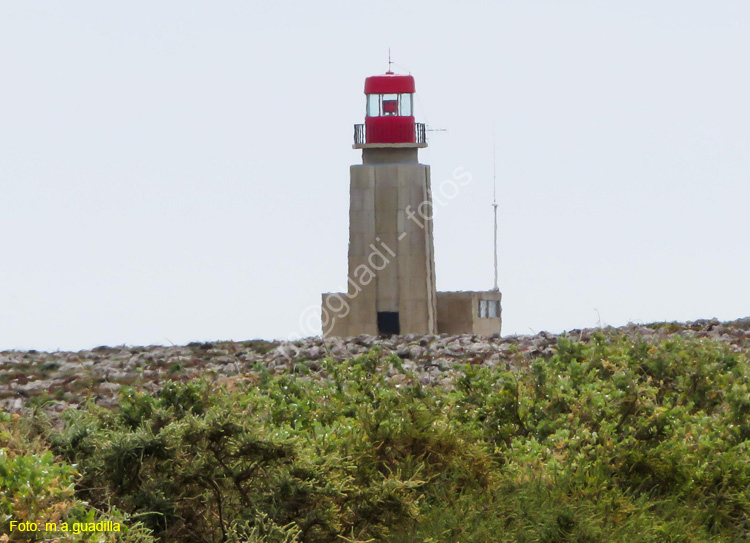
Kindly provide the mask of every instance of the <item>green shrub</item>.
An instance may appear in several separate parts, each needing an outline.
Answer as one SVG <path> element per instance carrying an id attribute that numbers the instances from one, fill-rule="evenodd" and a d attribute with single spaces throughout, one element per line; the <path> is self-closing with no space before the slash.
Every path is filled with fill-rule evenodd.
<path id="1" fill-rule="evenodd" d="M 75 497 L 74 487 L 79 474 L 74 466 L 57 460 L 39 439 L 34 438 L 34 430 L 17 415 L 12 417 L 6 413 L 0 413 L 0 541 L 60 541 L 81 542 L 90 540 L 90 534 L 69 532 L 63 533 L 43 531 L 47 523 L 55 523 L 61 526 L 66 521 L 72 529 L 74 523 L 111 521 L 120 525 L 120 532 L 105 532 L 100 534 L 98 541 L 104 542 L 151 543 L 153 539 L 144 527 L 116 509 L 110 509 L 105 513 L 100 513 Z M 11 521 L 23 522 L 28 521 L 38 525 L 38 532 L 11 530 Z"/>
<path id="2" fill-rule="evenodd" d="M 60 479 L 68 481 L 66 500 L 84 500 L 102 510 L 116 509 L 148 526 L 162 542 L 208 543 L 422 542 L 730 542 L 746 540 L 750 529 L 750 372 L 746 355 L 714 342 L 676 338 L 656 344 L 602 330 L 588 344 L 561 337 L 553 355 L 517 372 L 474 366 L 460 367 L 451 387 L 425 386 L 403 369 L 400 358 L 375 350 L 340 364 L 328 359 L 320 363 L 326 379 L 311 371 L 275 376 L 266 370 L 225 390 L 203 381 L 167 383 L 156 396 L 124 388 L 117 409 L 107 410 L 90 405 L 68 415 L 64 429 L 46 431 L 53 452 L 78 468 L 61 466 Z M 43 497 L 54 479 L 37 479 L 36 496 Z M 50 454 L 23 462 L 55 463 Z M 394 382 L 387 376 L 395 371 L 403 374 Z"/>

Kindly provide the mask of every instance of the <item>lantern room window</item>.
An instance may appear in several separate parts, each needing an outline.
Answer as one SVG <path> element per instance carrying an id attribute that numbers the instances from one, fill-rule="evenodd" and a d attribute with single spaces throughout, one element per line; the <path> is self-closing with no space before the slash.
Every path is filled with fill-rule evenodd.
<path id="1" fill-rule="evenodd" d="M 380 95 L 374 94 L 367 94 L 367 110 L 366 115 L 370 117 L 376 117 L 380 115 Z"/>
<path id="2" fill-rule="evenodd" d="M 382 97 L 382 114 L 385 116 L 393 116 L 398 115 L 398 94 L 383 94 Z"/>
<path id="3" fill-rule="evenodd" d="M 413 106 L 412 108 L 413 95 L 409 93 L 405 93 L 400 95 L 400 116 L 412 116 Z"/>
<path id="4" fill-rule="evenodd" d="M 413 115 L 413 96 L 410 92 L 400 94 L 367 94 L 367 109 L 366 114 L 368 117 L 391 116 L 400 116 L 407 117 Z"/>

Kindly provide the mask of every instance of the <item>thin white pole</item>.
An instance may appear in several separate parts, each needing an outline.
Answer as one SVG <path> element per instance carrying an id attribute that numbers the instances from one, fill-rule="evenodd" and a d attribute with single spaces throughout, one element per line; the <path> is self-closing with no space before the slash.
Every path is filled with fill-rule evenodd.
<path id="1" fill-rule="evenodd" d="M 493 131 L 493 198 L 494 226 L 494 286 L 493 290 L 497 291 L 499 290 L 498 281 L 498 258 L 497 235 L 498 228 L 497 225 L 497 212 L 498 206 L 496 196 L 496 147 L 495 143 L 494 130 Z"/>

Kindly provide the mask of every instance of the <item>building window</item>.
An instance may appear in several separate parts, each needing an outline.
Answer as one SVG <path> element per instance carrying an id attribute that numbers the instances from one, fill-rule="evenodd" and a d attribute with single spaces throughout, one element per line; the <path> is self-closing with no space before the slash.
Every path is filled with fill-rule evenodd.
<path id="1" fill-rule="evenodd" d="M 500 300 L 489 300 L 483 299 L 479 301 L 479 318 L 498 318 L 500 315 Z"/>

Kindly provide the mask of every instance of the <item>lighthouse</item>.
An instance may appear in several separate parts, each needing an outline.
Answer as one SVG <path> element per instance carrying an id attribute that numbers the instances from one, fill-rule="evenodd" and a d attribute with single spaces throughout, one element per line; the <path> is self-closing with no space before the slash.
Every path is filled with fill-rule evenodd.
<path id="1" fill-rule="evenodd" d="M 362 334 L 379 335 L 457 333 L 500 334 L 500 291 L 474 292 L 436 292 L 432 220 L 433 208 L 429 166 L 419 162 L 418 150 L 427 147 L 425 124 L 415 122 L 414 109 L 415 79 L 410 75 L 399 75 L 390 71 L 366 78 L 364 88 L 366 112 L 363 124 L 354 124 L 354 149 L 361 150 L 362 163 L 350 166 L 350 189 L 348 272 L 345 292 L 323 294 L 321 317 L 323 336 L 348 337 Z"/>

